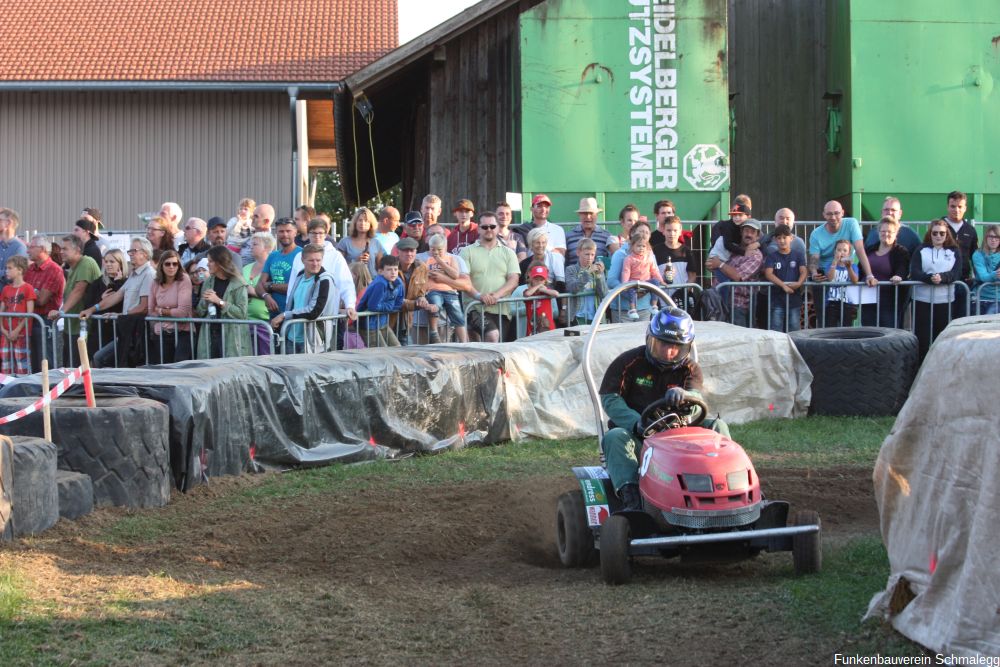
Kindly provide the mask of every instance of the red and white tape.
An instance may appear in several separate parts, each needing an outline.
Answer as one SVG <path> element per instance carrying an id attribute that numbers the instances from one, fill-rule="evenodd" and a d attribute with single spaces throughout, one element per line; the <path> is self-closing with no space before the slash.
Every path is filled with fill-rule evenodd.
<path id="1" fill-rule="evenodd" d="M 22 418 L 43 408 L 64 393 L 78 380 L 83 379 L 84 373 L 82 366 L 72 370 L 66 369 L 67 374 L 65 378 L 54 387 L 45 395 L 30 405 L 7 416 L 0 418 L 0 425 L 12 422 Z M 5 375 L 3 383 L 6 384 L 10 377 Z"/>

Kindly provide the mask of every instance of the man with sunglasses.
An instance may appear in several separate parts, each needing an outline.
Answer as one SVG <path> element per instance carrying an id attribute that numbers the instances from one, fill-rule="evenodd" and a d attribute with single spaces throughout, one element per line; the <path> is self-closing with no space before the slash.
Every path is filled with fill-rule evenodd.
<path id="1" fill-rule="evenodd" d="M 410 238 L 416 241 L 418 245 L 417 250 L 418 253 L 428 252 L 429 248 L 424 234 L 425 226 L 425 221 L 420 211 L 411 211 L 406 214 L 404 221 L 405 229 L 403 238 Z M 392 253 L 396 254 L 396 248 Z"/>
<path id="2" fill-rule="evenodd" d="M 182 263 L 186 264 L 198 257 L 205 255 L 211 246 L 206 237 L 208 229 L 206 221 L 196 217 L 192 217 L 187 220 L 183 229 L 185 240 L 186 242 L 180 246 L 179 251 Z"/>
<path id="3" fill-rule="evenodd" d="M 517 287 L 520 276 L 520 270 L 516 255 L 510 248 L 500 243 L 497 238 L 498 224 L 495 213 L 488 211 L 480 214 L 478 225 L 479 236 L 476 242 L 462 249 L 460 256 L 467 264 L 474 289 L 473 298 L 481 302 L 484 306 L 475 306 L 469 314 L 469 332 L 475 338 L 486 342 L 511 341 L 509 307 L 505 304 L 498 304 L 499 299 L 509 296 Z"/>
<path id="4" fill-rule="evenodd" d="M 269 256 L 264 266 L 256 288 L 256 295 L 264 299 L 272 318 L 278 314 L 284 312 L 287 295 L 287 290 L 295 260 L 302 251 L 301 247 L 297 244 L 297 224 L 293 219 L 285 217 L 278 219 L 275 225 L 277 242 L 277 247 Z"/>

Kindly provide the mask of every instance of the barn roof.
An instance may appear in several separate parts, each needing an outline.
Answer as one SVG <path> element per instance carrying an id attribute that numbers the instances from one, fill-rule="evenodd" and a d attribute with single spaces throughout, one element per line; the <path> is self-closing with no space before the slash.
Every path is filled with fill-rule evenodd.
<path id="1" fill-rule="evenodd" d="M 108 81 L 125 82 L 337 82 L 396 48 L 398 41 L 397 0 L 4 0 L 0 21 L 0 82 Z"/>

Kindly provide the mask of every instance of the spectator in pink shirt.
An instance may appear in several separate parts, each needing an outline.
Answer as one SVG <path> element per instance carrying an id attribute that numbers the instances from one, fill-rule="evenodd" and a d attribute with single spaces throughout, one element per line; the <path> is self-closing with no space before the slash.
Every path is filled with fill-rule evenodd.
<path id="1" fill-rule="evenodd" d="M 150 288 L 148 304 L 148 317 L 188 318 L 192 317 L 192 284 L 190 278 L 181 266 L 179 254 L 173 250 L 168 250 L 162 255 Z M 184 361 L 192 358 L 190 323 L 172 323 L 156 321 L 153 325 L 149 347 L 148 364 L 172 363 L 176 361 Z"/>

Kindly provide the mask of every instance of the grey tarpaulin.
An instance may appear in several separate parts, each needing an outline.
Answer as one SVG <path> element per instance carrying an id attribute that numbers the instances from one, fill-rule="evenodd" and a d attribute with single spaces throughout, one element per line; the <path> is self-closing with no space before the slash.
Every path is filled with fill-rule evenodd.
<path id="1" fill-rule="evenodd" d="M 581 370 L 584 337 L 565 336 L 560 330 L 512 343 L 448 345 L 189 362 L 152 369 L 96 370 L 93 376 L 98 392 L 141 396 L 169 404 L 171 415 L 171 464 L 178 487 L 186 490 L 204 475 L 238 474 L 250 467 L 251 450 L 262 464 L 278 466 L 364 460 L 399 452 L 432 451 L 458 444 L 491 443 L 510 438 L 570 438 L 596 434 L 594 415 Z M 699 358 L 705 374 L 705 393 L 712 410 L 733 423 L 767 417 L 802 416 L 807 410 L 812 375 L 787 335 L 710 322 L 696 324 Z M 602 326 L 592 363 L 598 379 L 616 355 L 644 342 L 645 323 Z M 30 377 L 6 386 L 3 396 L 39 395 L 38 378 Z"/>
<path id="2" fill-rule="evenodd" d="M 461 444 L 497 442 L 508 438 L 501 355 L 496 350 L 435 346 L 288 356 L 269 356 L 189 362 L 152 369 L 97 369 L 92 374 L 98 394 L 137 395 L 169 404 L 171 416 L 171 462 L 177 488 L 188 489 L 204 475 L 239 474 L 250 466 L 251 450 L 260 464 L 279 466 L 363 460 L 401 452 L 430 451 Z M 4 387 L 3 397 L 39 396 L 39 379 L 32 375 Z M 83 392 L 78 383 L 70 392 Z"/>
<path id="3" fill-rule="evenodd" d="M 1000 656 L 1000 578 L 997 574 L 997 555 L 1000 551 L 1000 533 L 997 529 L 997 511 L 1000 506 L 1000 446 L 1000 412 L 997 408 L 997 362 L 1000 358 L 1000 316 L 960 318 L 951 323 L 931 347 L 892 430 L 881 447 L 873 475 L 883 537 L 891 566 L 886 589 L 873 597 L 868 615 L 888 617 L 898 632 L 936 652 L 961 656 Z"/>

